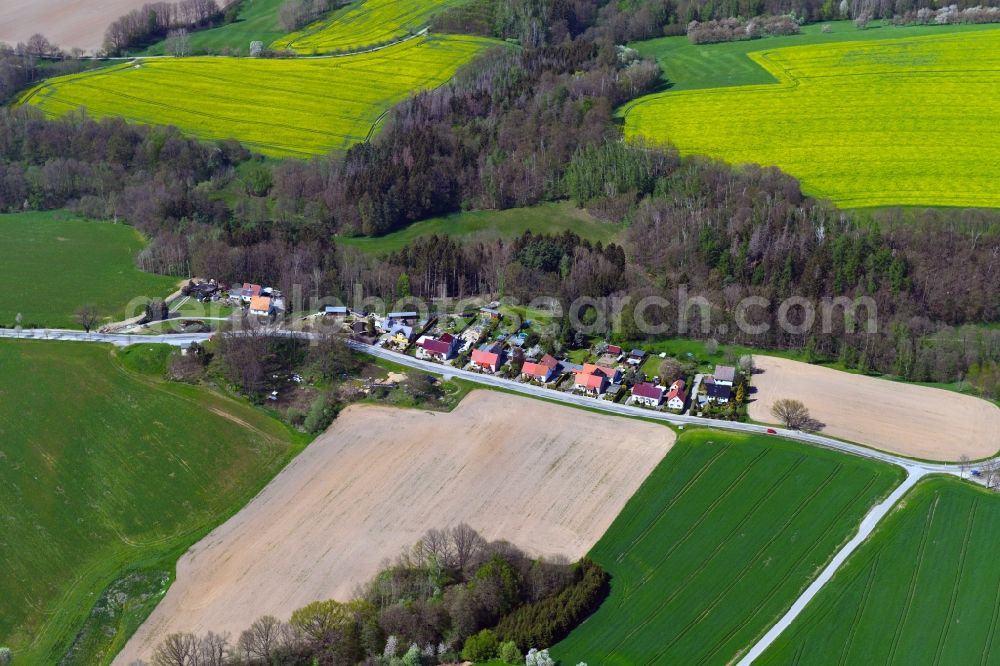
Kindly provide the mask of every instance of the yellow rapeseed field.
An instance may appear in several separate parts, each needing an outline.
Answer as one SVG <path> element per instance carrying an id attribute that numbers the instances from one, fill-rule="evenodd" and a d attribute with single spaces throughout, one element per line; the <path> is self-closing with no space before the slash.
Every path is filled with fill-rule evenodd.
<path id="1" fill-rule="evenodd" d="M 272 48 L 279 50 L 291 50 L 301 54 L 322 53 L 357 50 L 374 47 L 403 38 L 424 28 L 433 14 L 450 5 L 456 5 L 465 0 L 363 0 L 359 3 L 353 3 L 308 26 L 302 30 L 283 37 L 272 44 Z"/>
<path id="2" fill-rule="evenodd" d="M 1000 207 L 1000 29 L 937 36 L 792 47 L 749 54 L 780 81 L 776 84 L 659 93 L 636 101 L 624 110 L 626 136 L 674 143 L 683 154 L 704 154 L 731 162 L 776 165 L 799 179 L 805 192 L 828 198 L 847 208 L 895 205 Z"/>
<path id="3" fill-rule="evenodd" d="M 260 59 L 208 57 L 149 59 L 88 73 L 59 77 L 43 83 L 24 96 L 20 102 L 33 105 L 53 117 L 84 107 L 91 117 L 121 116 L 136 123 L 174 125 L 190 135 L 209 140 L 236 138 L 261 153 L 273 156 L 308 156 L 344 149 L 366 139 L 383 114 L 392 106 L 419 90 L 435 87 L 450 79 L 457 69 L 495 41 L 451 35 L 447 37 L 420 37 L 373 53 L 331 58 L 307 59 Z"/>

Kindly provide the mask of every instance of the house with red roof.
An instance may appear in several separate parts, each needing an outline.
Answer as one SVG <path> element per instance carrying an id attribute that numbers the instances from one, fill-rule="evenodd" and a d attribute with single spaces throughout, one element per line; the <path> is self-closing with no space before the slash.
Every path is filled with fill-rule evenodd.
<path id="1" fill-rule="evenodd" d="M 249 314 L 257 316 L 266 316 L 272 313 L 273 308 L 272 299 L 266 296 L 256 295 L 250 299 Z"/>
<path id="2" fill-rule="evenodd" d="M 576 390 L 591 395 L 598 396 L 606 392 L 608 385 L 608 380 L 607 376 L 599 372 L 595 373 L 584 372 L 575 373 L 574 388 Z"/>
<path id="3" fill-rule="evenodd" d="M 523 364 L 521 373 L 525 378 L 542 382 L 547 383 L 553 380 L 557 373 L 559 366 L 559 361 L 547 353 L 541 360 L 537 362 L 527 361 Z"/>
<path id="4" fill-rule="evenodd" d="M 502 357 L 503 353 L 502 346 L 498 343 L 491 345 L 484 345 L 472 352 L 471 358 L 472 364 L 482 370 L 488 370 L 494 373 L 498 371 L 502 363 Z"/>
<path id="5" fill-rule="evenodd" d="M 667 402 L 667 408 L 675 410 L 683 410 L 686 403 L 687 397 L 685 391 L 685 384 L 684 380 L 676 380 L 671 386 L 666 398 Z"/>
<path id="6" fill-rule="evenodd" d="M 261 295 L 262 288 L 260 285 L 249 283 L 244 283 L 240 291 L 240 296 L 243 301 L 249 304 L 253 298 Z"/>
<path id="7" fill-rule="evenodd" d="M 610 383 L 615 384 L 620 383 L 621 379 L 621 373 L 618 369 L 591 363 L 586 363 L 583 367 L 583 373 L 590 374 L 600 374 L 606 377 Z"/>
<path id="8" fill-rule="evenodd" d="M 634 404 L 640 404 L 649 407 L 657 407 L 661 405 L 664 399 L 664 389 L 651 383 L 645 382 L 634 385 L 632 389 L 632 400 Z"/>
<path id="9" fill-rule="evenodd" d="M 426 360 L 433 360 L 441 362 L 447 361 L 455 356 L 458 345 L 458 339 L 448 333 L 446 333 L 437 338 L 430 336 L 421 336 L 416 343 L 416 357 Z"/>

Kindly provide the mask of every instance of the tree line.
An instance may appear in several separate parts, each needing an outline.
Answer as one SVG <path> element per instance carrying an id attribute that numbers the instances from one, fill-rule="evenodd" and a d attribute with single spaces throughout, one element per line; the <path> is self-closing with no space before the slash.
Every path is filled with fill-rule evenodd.
<path id="1" fill-rule="evenodd" d="M 558 558 L 550 560 L 531 558 L 507 541 L 488 541 L 465 523 L 446 529 L 431 529 L 410 549 L 382 568 L 351 601 L 319 600 L 295 611 L 286 623 L 272 616 L 261 617 L 234 639 L 210 632 L 200 637 L 185 633 L 168 635 L 154 650 L 153 666 L 236 666 L 363 663 L 390 666 L 415 666 L 457 662 L 462 659 L 484 661 L 499 657 L 511 664 L 524 663 L 523 654 L 538 646 L 537 640 L 557 640 L 593 612 L 608 594 L 608 575 L 589 559 L 573 564 Z"/>
<path id="2" fill-rule="evenodd" d="M 805 348 L 817 358 L 838 358 L 855 368 L 956 382 L 972 365 L 1000 361 L 992 343 L 959 350 L 937 337 L 944 329 L 997 320 L 1000 315 L 1000 217 L 996 212 L 963 210 L 848 213 L 803 195 L 796 180 L 775 169 L 738 168 L 696 157 L 682 158 L 669 146 L 624 145 L 613 122 L 614 107 L 661 84 L 657 66 L 614 45 L 636 18 L 663 7 L 655 2 L 607 3 L 594 1 L 534 3 L 513 0 L 505 5 L 494 34 L 533 35 L 539 46 L 491 51 L 461 71 L 451 84 L 418 95 L 391 111 L 381 134 L 341 155 L 271 164 L 258 160 L 237 142 L 198 143 L 171 129 L 131 126 L 119 120 L 92 121 L 79 114 L 48 121 L 32 109 L 0 110 L 0 210 L 67 208 L 94 218 L 129 221 L 153 240 L 138 260 L 146 271 L 273 284 L 289 294 L 297 284 L 306 296 L 349 297 L 357 284 L 369 295 L 394 297 L 404 275 L 414 295 L 502 295 L 527 300 L 538 294 L 554 295 L 567 304 L 577 297 L 674 297 L 680 286 L 709 300 L 713 322 L 723 322 L 729 332 L 701 331 L 696 317 L 686 335 L 773 348 Z M 442 237 L 421 239 L 391 256 L 371 257 L 336 243 L 338 235 L 380 235 L 427 217 L 468 209 L 525 206 L 569 197 L 599 218 L 626 223 L 624 239 L 613 251 L 555 238 L 464 244 Z M 772 329 L 765 335 L 747 336 L 735 325 L 733 307 L 744 296 L 760 296 L 775 303 L 788 296 L 872 298 L 878 306 L 878 333 L 850 329 L 841 317 L 827 333 L 791 334 L 777 328 L 777 305 L 757 313 Z M 676 308 L 648 313 L 667 335 L 679 334 Z M 633 341 L 643 334 L 631 328 L 608 333 Z M 578 337 L 564 325 L 566 343 Z"/>
<path id="3" fill-rule="evenodd" d="M 105 32 L 104 49 L 108 55 L 120 55 L 129 49 L 143 47 L 164 38 L 172 31 L 182 29 L 187 30 L 208 27 L 221 21 L 225 17 L 216 0 L 180 0 L 176 2 L 156 2 L 148 3 L 123 15 L 111 23 Z M 229 15 L 235 20 L 235 14 Z"/>

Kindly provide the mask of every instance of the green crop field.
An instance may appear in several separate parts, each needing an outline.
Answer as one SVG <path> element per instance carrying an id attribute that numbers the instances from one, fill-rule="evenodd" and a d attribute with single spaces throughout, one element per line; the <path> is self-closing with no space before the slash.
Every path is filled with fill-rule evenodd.
<path id="1" fill-rule="evenodd" d="M 188 134 L 207 140 L 235 138 L 264 154 L 274 156 L 310 156 L 343 149 L 366 139 L 388 109 L 418 90 L 436 87 L 449 79 L 458 68 L 495 41 L 457 36 L 453 37 L 421 37 L 374 53 L 321 59 L 248 59 L 215 57 L 145 60 L 86 74 L 66 76 L 47 81 L 26 94 L 21 102 L 33 105 L 52 117 L 83 107 L 92 117 L 120 116 L 137 123 L 175 125 Z"/>
<path id="2" fill-rule="evenodd" d="M 417 222 L 399 231 L 380 237 L 355 237 L 337 239 L 339 244 L 377 255 L 397 251 L 417 238 L 435 235 L 443 235 L 466 242 L 509 240 L 529 231 L 536 234 L 570 231 L 590 241 L 607 243 L 616 241 L 622 230 L 621 226 L 603 222 L 567 203 L 557 203 L 524 208 L 464 212 Z"/>
<path id="3" fill-rule="evenodd" d="M 1000 561 L 996 556 L 996 545 L 1000 539 L 1000 496 L 953 479 L 936 478 L 923 481 L 904 498 L 904 507 L 895 511 L 847 562 L 807 608 L 756 663 L 761 664 L 952 664 L 1000 664 Z"/>
<path id="4" fill-rule="evenodd" d="M 22 325 L 80 328 L 73 317 L 75 311 L 84 304 L 96 305 L 102 316 L 118 320 L 125 315 L 126 305 L 136 297 L 164 297 L 174 291 L 179 278 L 144 273 L 135 267 L 134 259 L 145 243 L 134 228 L 125 225 L 77 219 L 68 214 L 46 212 L 0 215 L 0 235 L 3 239 L 3 258 L 0 262 L 0 281 L 10 286 L 0 304 L 0 325 L 12 327 L 19 312 L 22 316 Z"/>
<path id="5" fill-rule="evenodd" d="M 285 34 L 279 24 L 278 11 L 284 0 L 242 0 L 236 21 L 206 30 L 190 32 L 191 53 L 202 54 L 208 52 L 220 52 L 224 49 L 239 49 L 241 53 L 248 54 L 251 41 L 261 41 L 266 45 L 280 38 Z M 165 51 L 164 42 L 158 42 L 142 53 L 146 55 L 162 55 Z"/>
<path id="6" fill-rule="evenodd" d="M 251 407 L 198 387 L 170 383 L 160 379 L 168 349 L 146 346 L 116 353 L 104 345 L 0 340 L 0 514 L 4 527 L 0 534 L 0 637 L 14 650 L 16 664 L 55 664 L 62 657 L 106 586 L 133 570 L 173 571 L 174 561 L 186 548 L 248 501 L 304 443 L 283 425 Z M 75 663 L 100 664 L 143 618 L 131 617 L 127 628 L 112 626 L 99 654 L 92 652 Z"/>
<path id="7" fill-rule="evenodd" d="M 635 494 L 589 555 L 611 573 L 611 594 L 593 615 L 552 651 L 562 664 L 729 664 L 772 625 L 855 530 L 867 510 L 902 480 L 902 471 L 870 461 L 773 438 L 699 430 L 683 434 L 669 454 Z"/>
<path id="8" fill-rule="evenodd" d="M 432 15 L 444 8 L 460 4 L 467 0 L 360 0 L 349 4 L 301 30 L 278 39 L 271 46 L 276 50 L 289 50 L 304 54 L 342 52 L 377 47 L 406 37 L 426 27 Z"/>
<path id="9" fill-rule="evenodd" d="M 994 186 L 1000 174 L 1000 135 L 993 129 L 1000 110 L 1000 29 L 888 40 L 823 44 L 762 50 L 748 55 L 778 83 L 662 92 L 639 99 L 623 109 L 627 137 L 674 143 L 683 154 L 704 154 L 734 163 L 777 165 L 800 180 L 803 190 L 847 207 L 899 205 L 1000 207 L 1000 191 Z"/>
<path id="10" fill-rule="evenodd" d="M 763 39 L 699 45 L 692 44 L 686 36 L 666 37 L 628 44 L 643 56 L 656 59 L 664 72 L 664 83 L 673 91 L 758 84 L 778 83 L 777 79 L 748 55 L 753 52 L 787 47 L 844 42 L 871 41 L 996 29 L 989 24 L 967 24 L 907 26 L 880 26 L 874 23 L 864 30 L 858 30 L 851 20 L 803 25 L 800 34 Z M 830 32 L 822 32 L 827 25 Z"/>

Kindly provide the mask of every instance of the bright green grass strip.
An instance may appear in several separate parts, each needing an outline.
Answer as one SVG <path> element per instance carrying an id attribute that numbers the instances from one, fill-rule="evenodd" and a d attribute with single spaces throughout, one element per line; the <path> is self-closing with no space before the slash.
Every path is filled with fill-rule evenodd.
<path id="1" fill-rule="evenodd" d="M 467 242 L 509 240 L 529 231 L 535 234 L 558 234 L 568 230 L 593 242 L 614 242 L 622 231 L 620 226 L 602 222 L 567 203 L 560 203 L 499 211 L 493 210 L 465 212 L 417 222 L 399 231 L 380 237 L 358 237 L 337 239 L 339 244 L 356 248 L 366 253 L 383 254 L 397 251 L 418 238 L 436 234 Z"/>
<path id="2" fill-rule="evenodd" d="M 934 478 L 921 482 L 825 587 L 789 629 L 785 631 L 756 664 L 808 664 L 816 666 L 859 663 L 898 664 L 1000 664 L 1000 561 L 996 556 L 996 545 L 1000 539 L 1000 496 L 950 478 Z"/>
<path id="3" fill-rule="evenodd" d="M 205 30 L 190 32 L 191 53 L 220 52 L 224 49 L 239 49 L 241 53 L 248 54 L 251 41 L 261 41 L 266 45 L 280 38 L 285 34 L 279 24 L 278 11 L 284 0 L 243 0 L 236 21 L 232 23 Z M 148 48 L 142 55 L 162 55 L 165 51 L 164 42 L 160 42 Z"/>
<path id="4" fill-rule="evenodd" d="M 854 42 L 759 51 L 750 56 L 782 83 L 662 93 L 642 98 L 624 109 L 626 137 L 673 143 L 685 154 L 704 154 L 734 163 L 755 163 L 778 166 L 799 179 L 804 190 L 846 207 L 894 205 L 1000 206 L 1000 190 L 995 186 L 1000 174 L 1000 133 L 994 130 L 1000 111 L 1000 28 L 976 32 L 861 43 Z"/>
<path id="5" fill-rule="evenodd" d="M 425 28 L 431 17 L 442 9 L 460 4 L 467 0 L 358 0 L 301 30 L 276 40 L 271 46 L 276 50 L 291 50 L 301 54 L 326 53 L 358 50 L 377 47 L 409 36 Z"/>
<path id="6" fill-rule="evenodd" d="M 56 78 L 35 88 L 21 100 L 55 117 L 83 106 L 93 117 L 119 116 L 136 123 L 175 125 L 190 135 L 207 140 L 234 138 L 270 156 L 309 156 L 345 149 L 366 139 L 383 113 L 415 92 L 440 85 L 452 77 L 457 69 L 495 41 L 458 36 L 418 38 L 374 53 L 334 58 L 281 60 L 204 57 L 147 60 L 94 73 Z"/>
<path id="7" fill-rule="evenodd" d="M 22 325 L 80 328 L 74 320 L 74 312 L 84 304 L 96 305 L 102 315 L 116 320 L 125 315 L 126 305 L 137 296 L 164 297 L 174 291 L 179 278 L 144 273 L 135 267 L 134 259 L 145 243 L 134 228 L 125 225 L 77 219 L 68 214 L 47 212 L 0 215 L 0 235 L 3 239 L 3 257 L 0 261 L 0 281 L 10 286 L 0 302 L 0 325 L 13 326 L 18 313 L 22 314 Z"/>
<path id="8" fill-rule="evenodd" d="M 199 387 L 164 382 L 152 375 L 163 364 L 162 354 L 140 348 L 125 353 L 140 356 L 122 363 L 108 346 L 52 342 L 0 341 L 0 513 L 4 526 L 0 538 L 0 635 L 22 664 L 55 664 L 67 648 L 103 589 L 128 569 L 167 561 L 167 571 L 186 548 L 245 504 L 304 444 L 301 438 L 254 408 Z"/>
<path id="9" fill-rule="evenodd" d="M 788 47 L 851 41 L 871 41 L 994 29 L 991 25 L 895 26 L 880 27 L 875 25 L 865 30 L 858 30 L 852 21 L 837 21 L 803 26 L 801 34 L 756 40 L 700 45 L 692 44 L 686 36 L 667 37 L 629 44 L 644 56 L 656 59 L 663 69 L 665 81 L 672 91 L 731 86 L 777 83 L 777 79 L 748 56 L 752 52 Z M 822 32 L 823 27 L 828 25 L 831 32 Z"/>
<path id="10" fill-rule="evenodd" d="M 639 664 L 728 664 L 754 642 L 789 606 L 852 533 L 868 509 L 902 480 L 902 471 L 870 461 L 773 438 L 699 430 L 685 433 L 637 492 L 589 555 L 612 574 L 611 593 L 596 613 L 553 650 L 560 663 Z"/>

